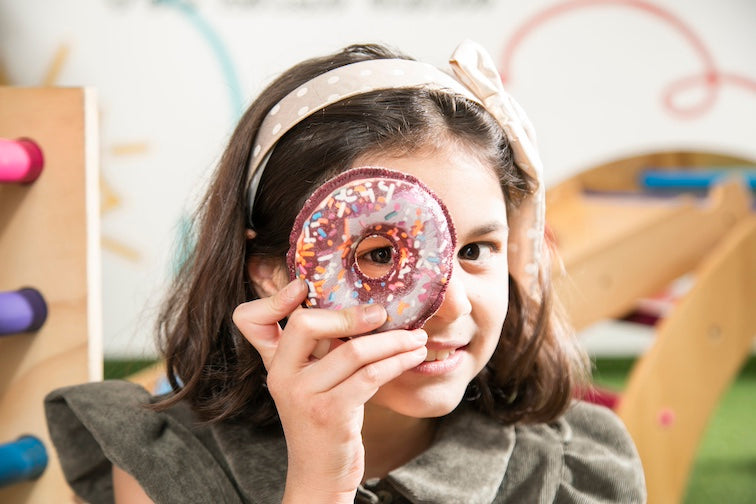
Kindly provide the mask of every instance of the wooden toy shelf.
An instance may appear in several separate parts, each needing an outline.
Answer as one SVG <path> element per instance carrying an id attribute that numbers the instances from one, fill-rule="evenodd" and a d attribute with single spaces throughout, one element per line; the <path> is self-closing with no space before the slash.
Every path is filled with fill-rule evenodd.
<path id="1" fill-rule="evenodd" d="M 0 336 L 0 442 L 9 442 L 26 433 L 42 440 L 50 460 L 40 478 L 0 488 L 0 502 L 27 503 L 75 502 L 73 494 L 66 484 L 48 435 L 43 408 L 43 397 L 54 388 L 102 378 L 100 283 L 97 116 L 93 91 L 79 88 L 22 88 L 0 87 L 0 137 L 4 139 L 30 138 L 41 147 L 44 157 L 44 167 L 38 179 L 28 184 L 2 183 L 0 190 L 0 292 L 32 286 L 42 294 L 48 306 L 47 320 L 36 332 Z"/>

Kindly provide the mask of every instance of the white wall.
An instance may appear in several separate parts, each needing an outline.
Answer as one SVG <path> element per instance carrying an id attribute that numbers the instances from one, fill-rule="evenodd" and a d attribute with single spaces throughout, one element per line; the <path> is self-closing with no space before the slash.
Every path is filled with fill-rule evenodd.
<path id="1" fill-rule="evenodd" d="M 192 2 L 181 0 L 0 0 L 0 63 L 9 84 L 31 86 L 43 84 L 47 76 L 58 86 L 96 86 L 101 104 L 103 203 L 102 210 L 105 346 L 108 355 L 138 355 L 151 352 L 152 319 L 161 284 L 171 272 L 172 250 L 191 202 L 217 158 L 241 110 L 273 76 L 304 57 L 322 54 L 352 42 L 375 41 L 389 43 L 412 55 L 441 65 L 459 40 L 472 37 L 487 47 L 504 70 L 504 55 L 517 33 L 524 33 L 509 59 L 507 86 L 528 111 L 537 128 L 549 185 L 602 160 L 648 151 L 677 148 L 711 149 L 756 159 L 756 2 L 749 0 L 550 1 L 480 0 L 207 0 Z M 705 73 L 708 61 L 719 70 L 720 86 L 694 86 L 672 96 L 686 116 L 667 107 L 662 100 L 675 82 Z"/>

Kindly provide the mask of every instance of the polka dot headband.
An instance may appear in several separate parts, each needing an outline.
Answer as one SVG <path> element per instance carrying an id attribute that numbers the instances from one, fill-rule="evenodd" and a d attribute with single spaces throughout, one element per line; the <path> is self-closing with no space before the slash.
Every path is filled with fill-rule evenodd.
<path id="1" fill-rule="evenodd" d="M 357 95 L 376 90 L 417 87 L 438 89 L 461 95 L 483 106 L 501 125 L 512 147 L 515 163 L 537 181 L 537 189 L 509 217 L 510 233 L 508 254 L 510 273 L 531 296 L 538 296 L 538 273 L 546 264 L 544 253 L 545 190 L 542 180 L 542 165 L 535 144 L 535 134 L 531 123 L 520 106 L 503 88 L 499 74 L 491 57 L 481 46 L 471 41 L 464 41 L 456 49 L 449 60 L 451 72 L 447 73 L 434 66 L 417 61 L 398 59 L 369 60 L 340 67 L 315 77 L 290 93 L 271 109 L 263 121 L 253 144 L 247 175 L 249 212 L 253 209 L 262 174 L 276 144 L 284 134 L 305 118 L 335 102 Z"/>

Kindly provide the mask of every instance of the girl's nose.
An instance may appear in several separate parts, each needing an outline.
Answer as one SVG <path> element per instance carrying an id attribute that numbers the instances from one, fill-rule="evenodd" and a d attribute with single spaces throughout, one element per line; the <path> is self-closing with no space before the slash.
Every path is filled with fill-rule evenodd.
<path id="1" fill-rule="evenodd" d="M 447 322 L 451 322 L 461 317 L 471 313 L 472 306 L 468 297 L 468 294 L 463 281 L 464 272 L 460 271 L 458 265 L 455 265 L 446 290 L 444 299 L 439 309 L 435 315 L 436 318 L 443 320 Z"/>

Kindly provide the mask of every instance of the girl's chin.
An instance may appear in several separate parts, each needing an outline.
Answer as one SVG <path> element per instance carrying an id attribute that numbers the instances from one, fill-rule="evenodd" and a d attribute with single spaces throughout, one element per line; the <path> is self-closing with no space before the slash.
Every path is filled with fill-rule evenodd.
<path id="1" fill-rule="evenodd" d="M 411 394 L 401 394 L 383 393 L 383 389 L 376 394 L 370 402 L 374 405 L 383 407 L 405 416 L 417 418 L 435 418 L 444 416 L 455 410 L 462 400 L 464 390 L 457 394 L 452 393 L 447 387 L 440 391 L 425 390 Z"/>

